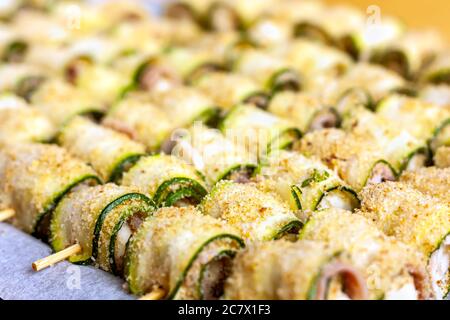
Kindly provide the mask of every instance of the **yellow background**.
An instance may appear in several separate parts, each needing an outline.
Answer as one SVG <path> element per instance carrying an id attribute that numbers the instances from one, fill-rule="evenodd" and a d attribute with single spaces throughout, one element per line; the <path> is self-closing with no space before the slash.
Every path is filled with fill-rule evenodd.
<path id="1" fill-rule="evenodd" d="M 325 0 L 325 3 L 352 4 L 357 6 L 365 11 L 369 5 L 377 5 L 381 10 L 381 14 L 393 15 L 400 18 L 410 27 L 423 28 L 434 28 L 440 30 L 450 42 L 450 0 L 395 0 Z"/>

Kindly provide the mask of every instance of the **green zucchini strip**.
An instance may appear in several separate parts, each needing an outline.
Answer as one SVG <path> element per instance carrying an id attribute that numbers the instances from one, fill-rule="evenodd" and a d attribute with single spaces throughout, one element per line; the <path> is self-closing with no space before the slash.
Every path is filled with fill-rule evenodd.
<path id="1" fill-rule="evenodd" d="M 54 197 L 52 201 L 43 212 L 38 215 L 36 225 L 32 233 L 33 236 L 40 238 L 44 240 L 48 240 L 49 232 L 48 228 L 54 211 L 61 200 L 68 194 L 73 190 L 79 186 L 85 183 L 89 185 L 102 183 L 101 179 L 95 175 L 90 174 L 80 178 L 69 185 L 67 187 Z"/>
<path id="2" fill-rule="evenodd" d="M 158 207 L 164 206 L 181 205 L 187 203 L 194 204 L 198 204 L 207 193 L 207 187 L 201 174 L 192 166 L 182 160 L 172 156 L 161 154 L 141 158 L 124 176 L 121 183 L 127 186 L 134 186 L 138 187 L 152 197 Z"/>

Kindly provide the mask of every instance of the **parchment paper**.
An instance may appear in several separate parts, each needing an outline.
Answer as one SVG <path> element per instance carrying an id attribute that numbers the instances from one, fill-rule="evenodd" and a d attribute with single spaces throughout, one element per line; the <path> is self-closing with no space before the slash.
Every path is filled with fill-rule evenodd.
<path id="1" fill-rule="evenodd" d="M 5 223 L 0 223 L 0 298 L 6 300 L 95 300 L 99 299 L 106 300 L 115 300 L 134 299 L 135 297 L 126 293 L 122 286 L 125 281 L 110 274 L 90 266 L 77 266 L 64 261 L 54 266 L 38 272 L 33 271 L 31 267 L 32 262 L 50 254 L 51 250 L 48 245 L 24 233 Z"/>

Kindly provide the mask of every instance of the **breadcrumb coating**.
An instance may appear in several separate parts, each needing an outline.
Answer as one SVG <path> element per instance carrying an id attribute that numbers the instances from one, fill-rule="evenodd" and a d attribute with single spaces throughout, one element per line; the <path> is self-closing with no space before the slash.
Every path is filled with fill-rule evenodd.
<path id="1" fill-rule="evenodd" d="M 271 240 L 279 235 L 283 228 L 293 223 L 299 224 L 299 220 L 289 208 L 287 204 L 283 202 L 275 194 L 264 193 L 251 184 L 240 184 L 229 181 L 222 181 L 215 185 L 210 194 L 205 197 L 200 206 L 200 210 L 206 214 L 221 219 L 240 231 L 240 235 L 245 239 L 252 241 L 263 240 Z"/>
<path id="2" fill-rule="evenodd" d="M 365 188 L 360 195 L 362 200 L 361 207 L 361 214 L 373 221 L 384 233 L 419 249 L 422 253 L 428 257 L 439 247 L 442 241 L 450 232 L 450 207 L 445 203 L 436 198 L 425 194 L 403 183 L 389 182 L 373 185 L 371 185 Z"/>
<path id="3" fill-rule="evenodd" d="M 450 168 L 446 168 L 442 169 L 435 167 L 430 167 L 426 168 L 423 168 L 413 171 L 404 172 L 400 178 L 400 182 L 405 183 L 422 192 L 429 195 L 440 199 L 448 205 L 450 204 Z"/>

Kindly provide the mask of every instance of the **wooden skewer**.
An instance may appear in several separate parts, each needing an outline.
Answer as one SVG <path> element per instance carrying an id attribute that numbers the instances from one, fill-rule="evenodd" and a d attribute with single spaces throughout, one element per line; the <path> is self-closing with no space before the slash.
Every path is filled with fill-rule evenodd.
<path id="1" fill-rule="evenodd" d="M 149 293 L 139 298 L 139 300 L 158 300 L 162 299 L 165 295 L 165 291 L 161 289 L 157 288 L 158 289 L 155 289 Z"/>
<path id="2" fill-rule="evenodd" d="M 0 210 L 0 222 L 6 221 L 7 220 L 11 218 L 15 215 L 15 211 L 11 209 L 7 209 L 5 210 Z"/>
<path id="3" fill-rule="evenodd" d="M 32 263 L 32 267 L 34 271 L 39 271 L 57 263 L 67 259 L 68 258 L 73 255 L 79 253 L 82 249 L 80 245 L 79 244 L 75 244 L 63 250 L 51 255 L 36 261 Z"/>

